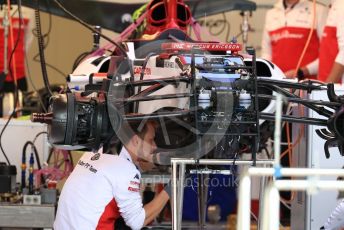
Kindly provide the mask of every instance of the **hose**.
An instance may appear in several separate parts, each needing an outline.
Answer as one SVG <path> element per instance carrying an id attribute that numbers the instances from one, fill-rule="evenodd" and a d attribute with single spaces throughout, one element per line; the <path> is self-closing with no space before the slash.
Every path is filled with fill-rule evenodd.
<path id="1" fill-rule="evenodd" d="M 39 52 L 41 67 L 44 84 L 50 95 L 51 97 L 53 94 L 51 90 L 49 81 L 48 76 L 45 59 L 44 50 L 44 39 L 42 35 L 41 24 L 40 14 L 39 5 L 39 0 L 36 0 L 36 4 L 35 15 L 36 25 L 37 37 Z"/>

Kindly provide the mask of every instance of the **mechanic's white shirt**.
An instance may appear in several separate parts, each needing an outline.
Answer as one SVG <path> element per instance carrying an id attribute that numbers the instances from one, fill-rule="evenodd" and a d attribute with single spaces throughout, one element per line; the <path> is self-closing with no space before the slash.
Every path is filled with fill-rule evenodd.
<path id="1" fill-rule="evenodd" d="M 320 50 L 319 75 L 319 80 L 325 81 L 330 73 L 334 62 L 344 65 L 344 0 L 332 0 L 332 6 L 329 13 L 324 32 L 321 42 Z M 343 81 L 344 75 L 342 78 L 342 83 Z"/>
<path id="2" fill-rule="evenodd" d="M 344 199 L 342 200 L 341 200 L 337 206 L 333 211 L 329 217 L 327 221 L 324 226 L 324 229 L 329 230 L 338 230 L 344 228 Z"/>
<path id="3" fill-rule="evenodd" d="M 266 15 L 265 24 L 262 41 L 262 58 L 266 59 L 273 62 L 284 72 L 295 69 L 296 67 L 309 35 L 313 24 L 313 15 L 314 15 L 312 2 L 307 0 L 301 0 L 290 9 L 284 9 L 283 0 L 279 0 L 275 5 L 273 9 L 269 10 Z M 306 53 L 301 63 L 301 67 L 306 66 L 312 76 L 318 73 L 318 59 L 320 40 L 327 16 L 328 9 L 324 5 L 316 4 L 316 21 L 314 30 Z"/>
<path id="4" fill-rule="evenodd" d="M 54 229 L 59 230 L 80 229 L 84 230 L 105 229 L 113 230 L 116 219 L 121 215 L 128 226 L 135 230 L 143 227 L 145 217 L 145 213 L 140 194 L 140 182 L 141 174 L 133 162 L 128 152 L 123 147 L 119 156 L 99 153 L 96 154 L 87 152 L 81 157 L 72 173 L 67 180 L 62 190 L 59 200 L 56 218 L 54 224 Z"/>

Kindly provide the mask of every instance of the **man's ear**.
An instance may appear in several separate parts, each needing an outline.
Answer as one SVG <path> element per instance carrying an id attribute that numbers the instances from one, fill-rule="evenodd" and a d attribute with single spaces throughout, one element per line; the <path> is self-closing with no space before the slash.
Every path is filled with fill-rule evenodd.
<path id="1" fill-rule="evenodd" d="M 132 138 L 132 143 L 134 147 L 138 147 L 140 142 L 140 137 L 139 136 L 135 134 Z"/>

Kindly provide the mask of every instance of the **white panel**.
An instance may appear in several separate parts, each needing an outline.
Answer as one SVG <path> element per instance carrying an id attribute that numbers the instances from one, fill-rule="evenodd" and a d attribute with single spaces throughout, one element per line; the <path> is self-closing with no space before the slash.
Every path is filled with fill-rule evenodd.
<path id="1" fill-rule="evenodd" d="M 27 141 L 33 141 L 36 135 L 40 132 L 47 131 L 47 126 L 42 124 L 37 123 L 33 123 L 30 121 L 17 120 L 13 119 L 11 121 L 3 134 L 1 141 L 4 150 L 8 157 L 11 164 L 16 165 L 17 169 L 17 182 L 21 182 L 21 169 L 22 153 L 24 145 Z M 40 158 L 41 164 L 47 159 L 48 155 L 48 145 L 46 133 L 38 137 L 35 143 L 38 153 Z M 28 168 L 31 147 L 28 147 L 26 155 L 27 167 Z M 0 132 L 1 132 L 7 120 L 5 119 L 0 119 Z M 0 151 L 0 162 L 6 162 L 6 161 L 2 153 Z M 37 164 L 35 162 L 35 168 L 37 168 Z M 28 177 L 28 172 L 26 174 Z"/>
<path id="2" fill-rule="evenodd" d="M 26 228 L 44 228 L 44 227 L 52 229 L 55 215 L 55 205 L 33 205 L 1 204 L 0 207 L 0 227 L 22 227 L 19 229 Z"/>
<path id="3" fill-rule="evenodd" d="M 331 155 L 329 159 L 326 159 L 324 152 L 324 146 L 325 141 L 318 136 L 315 132 L 316 128 L 317 129 L 322 127 L 312 126 L 309 130 L 309 134 L 310 139 L 308 143 L 309 147 L 308 155 L 310 156 L 308 160 L 309 167 L 314 168 L 321 168 L 336 169 L 341 168 L 344 164 L 344 158 L 340 154 L 338 148 L 331 148 L 330 153 Z M 325 222 L 333 209 L 336 208 L 338 191 L 322 191 L 317 194 L 310 197 L 309 209 L 310 209 L 309 229 L 319 229 Z M 327 91 L 322 91 L 320 92 L 315 92 L 311 95 L 311 99 L 318 100 L 326 100 L 327 96 Z M 344 87 L 340 87 L 336 86 L 336 94 L 344 94 Z M 311 117 L 320 118 L 325 118 L 312 111 L 310 114 Z M 325 179 L 332 180 L 336 180 L 336 177 L 322 177 Z"/>
<path id="4" fill-rule="evenodd" d="M 306 196 L 304 192 L 297 192 L 294 200 L 292 204 L 291 223 L 292 229 L 302 229 L 309 230 L 318 229 L 323 225 L 333 209 L 334 209 L 337 203 L 337 199 L 338 191 L 321 191 L 316 194 L 311 196 Z M 331 148 L 330 153 L 331 155 L 329 159 L 326 159 L 324 151 L 324 145 L 325 141 L 318 136 L 314 131 L 317 129 L 326 127 L 314 126 L 308 126 L 305 130 L 305 137 L 293 152 L 294 154 L 293 158 L 298 167 L 333 169 L 340 169 L 344 164 L 344 158 L 340 154 L 338 148 Z M 311 99 L 328 101 L 327 92 L 325 91 L 315 91 L 308 97 Z M 325 118 L 325 117 L 318 115 L 315 111 L 308 110 L 308 116 L 315 118 Z M 297 125 L 293 125 L 293 138 L 298 135 L 299 130 Z M 335 88 L 337 94 L 344 94 L 344 88 L 337 86 Z M 338 179 L 335 177 L 321 177 L 322 180 L 333 180 Z"/>

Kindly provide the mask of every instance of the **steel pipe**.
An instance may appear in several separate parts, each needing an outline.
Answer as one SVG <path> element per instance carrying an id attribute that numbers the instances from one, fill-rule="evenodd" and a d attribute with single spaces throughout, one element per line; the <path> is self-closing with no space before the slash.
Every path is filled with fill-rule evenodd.
<path id="1" fill-rule="evenodd" d="M 344 169 L 319 169 L 311 168 L 313 169 L 305 168 L 282 168 L 278 170 L 274 168 L 249 168 L 247 173 L 251 176 L 273 176 L 277 173 L 281 175 L 282 176 L 305 177 L 310 176 L 344 176 Z"/>
<path id="2" fill-rule="evenodd" d="M 197 160 L 190 158 L 189 159 L 183 158 L 173 158 L 172 160 L 171 158 L 171 163 L 182 163 L 189 164 L 208 165 L 227 165 L 235 163 L 233 164 L 237 165 L 252 165 L 253 161 L 240 160 L 216 159 L 201 159 Z M 271 160 L 257 160 L 256 164 L 257 163 L 259 165 L 273 165 L 275 161 Z"/>

